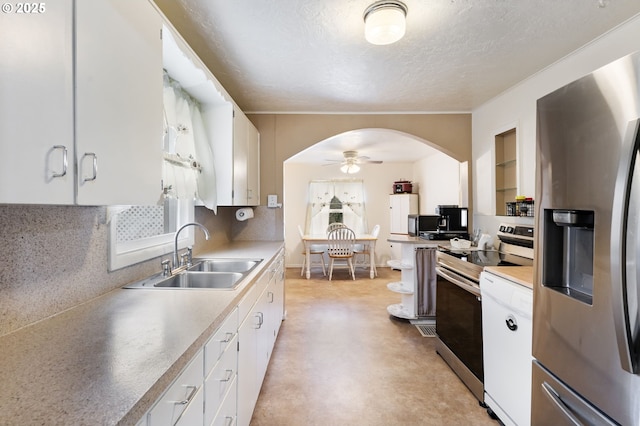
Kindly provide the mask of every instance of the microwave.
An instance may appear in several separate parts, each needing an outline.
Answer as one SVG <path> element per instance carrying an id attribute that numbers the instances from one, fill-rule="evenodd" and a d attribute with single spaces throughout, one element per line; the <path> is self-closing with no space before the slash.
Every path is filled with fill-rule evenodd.
<path id="1" fill-rule="evenodd" d="M 436 215 L 417 215 L 413 214 L 408 216 L 408 234 L 411 236 L 419 236 L 421 231 L 437 231 L 439 223 L 440 216 Z"/>

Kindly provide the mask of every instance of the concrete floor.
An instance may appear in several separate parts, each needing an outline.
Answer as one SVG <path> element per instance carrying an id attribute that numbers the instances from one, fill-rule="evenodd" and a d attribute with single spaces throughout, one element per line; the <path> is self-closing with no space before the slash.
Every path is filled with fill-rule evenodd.
<path id="1" fill-rule="evenodd" d="M 283 322 L 251 423 L 256 426 L 317 425 L 486 425 L 497 426 L 498 422 L 492 420 L 470 392 L 434 350 L 434 338 L 424 337 L 407 321 L 391 317 L 386 310 L 387 305 L 400 302 L 401 296 L 388 290 L 387 283 L 400 280 L 400 272 L 378 267 L 379 277 L 373 280 L 368 278 L 368 272 L 358 268 L 355 281 L 349 279 L 346 270 L 337 270 L 331 283 L 314 269 L 310 280 L 301 278 L 299 268 L 286 271 L 286 302 L 287 319 Z"/>

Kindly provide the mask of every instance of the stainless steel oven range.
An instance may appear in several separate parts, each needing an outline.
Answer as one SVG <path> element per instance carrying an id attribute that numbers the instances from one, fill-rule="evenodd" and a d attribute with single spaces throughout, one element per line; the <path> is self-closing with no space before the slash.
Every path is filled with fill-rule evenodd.
<path id="1" fill-rule="evenodd" d="M 499 250 L 453 250 L 442 248 L 437 252 L 436 335 L 436 349 L 438 353 L 467 386 L 482 404 L 484 387 L 481 295 L 480 290 L 480 275 L 485 266 L 529 266 L 533 264 L 533 227 L 501 224 L 497 234 L 500 240 Z"/>

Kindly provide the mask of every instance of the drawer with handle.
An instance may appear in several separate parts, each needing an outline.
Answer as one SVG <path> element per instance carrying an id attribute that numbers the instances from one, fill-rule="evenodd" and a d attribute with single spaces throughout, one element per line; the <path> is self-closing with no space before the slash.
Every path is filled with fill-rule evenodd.
<path id="1" fill-rule="evenodd" d="M 211 372 L 205 380 L 205 425 L 210 424 L 213 419 L 230 388 L 235 385 L 237 372 L 238 360 L 236 347 L 237 341 L 237 336 L 234 336 L 229 346 Z"/>
<path id="2" fill-rule="evenodd" d="M 204 358 L 203 351 L 201 350 L 156 403 L 149 412 L 147 420 L 149 426 L 166 425 L 179 425 L 188 423 L 182 421 L 183 415 L 191 420 L 192 415 L 199 416 L 202 422 L 202 397 L 203 399 L 202 387 L 204 370 Z M 192 410 L 188 410 L 192 406 Z"/>
<path id="3" fill-rule="evenodd" d="M 228 316 L 216 332 L 206 344 L 205 347 L 205 376 L 208 375 L 211 370 L 223 355 L 233 339 L 236 336 L 238 327 L 238 310 L 236 307 Z M 238 348 L 233 348 L 235 352 Z"/>

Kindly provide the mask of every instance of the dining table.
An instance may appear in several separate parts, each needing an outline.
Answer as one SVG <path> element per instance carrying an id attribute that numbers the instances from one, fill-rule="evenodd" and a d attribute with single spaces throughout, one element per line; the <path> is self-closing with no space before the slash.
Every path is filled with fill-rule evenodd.
<path id="1" fill-rule="evenodd" d="M 311 264 L 310 245 L 329 245 L 329 240 L 327 234 L 306 234 L 302 236 L 305 249 L 306 263 L 306 278 L 310 279 L 310 266 Z M 370 250 L 369 275 L 372 280 L 375 276 L 374 264 L 375 256 L 375 245 L 378 238 L 370 234 L 356 234 L 354 242 L 356 244 L 368 245 Z"/>

